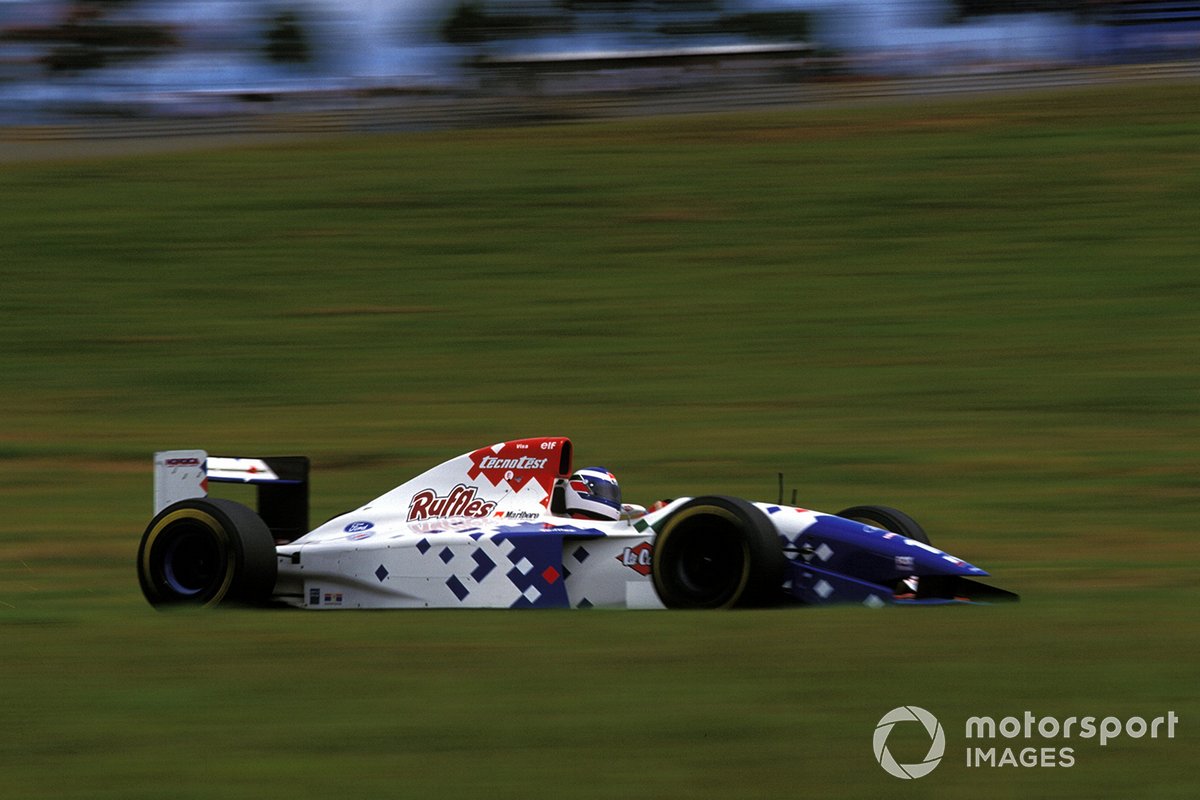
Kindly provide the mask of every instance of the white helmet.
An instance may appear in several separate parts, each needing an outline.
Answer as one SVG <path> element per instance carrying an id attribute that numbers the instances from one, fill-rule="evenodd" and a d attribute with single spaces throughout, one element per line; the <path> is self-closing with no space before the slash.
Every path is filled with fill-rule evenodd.
<path id="1" fill-rule="evenodd" d="M 566 514 L 576 518 L 606 520 L 619 520 L 622 513 L 621 491 L 616 477 L 604 467 L 587 467 L 576 470 L 568 479 L 558 481 L 563 491 L 564 509 Z"/>

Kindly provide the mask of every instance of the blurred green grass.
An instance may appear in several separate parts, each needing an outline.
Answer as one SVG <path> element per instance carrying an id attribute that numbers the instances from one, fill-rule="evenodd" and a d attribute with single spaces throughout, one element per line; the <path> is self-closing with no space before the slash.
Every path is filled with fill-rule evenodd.
<path id="1" fill-rule="evenodd" d="M 791 793 L 1013 796 L 1193 796 L 1196 701 L 1198 460 L 1200 88 L 1141 86 L 891 107 L 683 117 L 551 127 L 349 138 L 283 146 L 5 166 L 0 173 L 0 375 L 0 708 L 4 797 L 317 796 L 354 789 L 365 796 L 763 797 Z M 504 438 L 569 434 L 580 461 L 614 468 L 632 501 L 714 491 L 771 499 L 781 470 L 803 505 L 830 510 L 865 501 L 898 505 L 922 520 L 938 544 L 990 570 L 1025 600 L 1012 608 L 832 610 L 730 614 L 152 614 L 138 593 L 131 560 L 150 509 L 150 452 L 180 445 L 238 454 L 301 452 L 314 457 L 313 519 L 336 514 L 448 456 Z M 1072 769 L 966 769 L 955 727 L 972 714 L 1159 715 L 1171 707 L 1182 716 L 1179 740 L 1080 744 Z M 870 732 L 887 709 L 918 703 L 944 719 L 952 755 L 927 779 L 899 785 L 872 762 Z"/>

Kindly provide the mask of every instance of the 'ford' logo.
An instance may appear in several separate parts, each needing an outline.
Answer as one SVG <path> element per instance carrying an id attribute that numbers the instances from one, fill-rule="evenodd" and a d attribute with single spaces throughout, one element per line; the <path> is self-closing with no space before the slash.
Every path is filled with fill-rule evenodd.
<path id="1" fill-rule="evenodd" d="M 373 528 L 373 523 L 368 521 L 355 521 L 345 526 L 344 531 L 350 533 L 362 532 Z"/>

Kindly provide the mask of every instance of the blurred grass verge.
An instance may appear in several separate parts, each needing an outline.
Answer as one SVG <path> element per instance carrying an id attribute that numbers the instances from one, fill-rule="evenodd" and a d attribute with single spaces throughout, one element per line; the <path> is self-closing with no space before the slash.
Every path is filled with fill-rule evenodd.
<path id="1" fill-rule="evenodd" d="M 903 787 L 915 796 L 1194 797 L 1197 621 L 1197 405 L 1200 88 L 1188 85 L 1089 90 L 885 108 L 726 115 L 396 137 L 370 136 L 261 148 L 5 166 L 1 172 L 0 485 L 5 503 L 0 536 L 0 765 L 7 797 L 300 797 L 353 791 L 366 796 L 763 797 L 805 792 L 854 797 L 897 789 L 870 754 L 874 723 L 894 705 L 920 704 L 944 719 L 951 755 L 931 776 Z M 501 438 L 569 434 L 581 460 L 614 468 L 632 501 L 714 491 L 771 499 L 781 470 L 803 505 L 830 510 L 865 501 L 898 505 L 923 521 L 936 543 L 985 567 L 1026 600 L 1014 608 L 831 610 L 729 614 L 153 614 L 139 597 L 131 559 L 150 510 L 150 452 L 178 445 L 241 454 L 300 452 L 314 457 L 314 520 L 345 510 L 444 458 Z M 1184 719 L 1177 739 L 1078 743 L 1075 768 L 984 769 L 964 767 L 961 722 L 971 714 L 1159 715 L 1171 707 Z"/>

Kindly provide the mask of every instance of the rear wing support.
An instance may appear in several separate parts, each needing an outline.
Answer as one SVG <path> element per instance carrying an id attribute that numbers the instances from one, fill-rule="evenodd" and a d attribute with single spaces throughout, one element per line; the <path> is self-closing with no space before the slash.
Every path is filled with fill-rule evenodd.
<path id="1" fill-rule="evenodd" d="M 202 450 L 179 450 L 154 453 L 154 514 L 179 500 L 208 497 L 210 483 L 250 484 L 257 487 L 257 512 L 271 530 L 277 542 L 291 542 L 309 531 L 309 458 L 301 456 L 242 457 L 211 456 Z"/>

